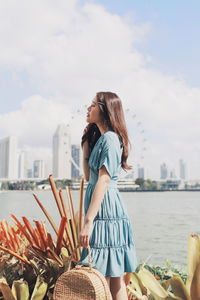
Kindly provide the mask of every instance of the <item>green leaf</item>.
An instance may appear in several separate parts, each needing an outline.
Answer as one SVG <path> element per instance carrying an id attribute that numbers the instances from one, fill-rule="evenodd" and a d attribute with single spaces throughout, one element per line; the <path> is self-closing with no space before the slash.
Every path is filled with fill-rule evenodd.
<path id="1" fill-rule="evenodd" d="M 156 300 L 167 300 L 171 299 L 171 297 L 168 292 L 164 289 L 150 272 L 144 268 L 143 268 L 139 271 L 138 275 L 144 285 L 150 292 Z"/>
<path id="2" fill-rule="evenodd" d="M 186 283 L 186 287 L 189 294 L 190 294 L 190 289 L 194 273 L 198 264 L 200 260 L 200 237 L 197 235 L 190 235 L 188 241 L 188 250 L 187 259 L 188 273 L 188 277 Z"/>
<path id="3" fill-rule="evenodd" d="M 183 300 L 191 300 L 190 296 L 187 291 L 186 286 L 185 287 L 184 283 L 179 275 L 174 275 L 170 280 L 170 285 L 171 283 L 172 290 L 175 295 L 179 297 Z M 196 298 L 195 300 L 197 300 Z"/>
<path id="4" fill-rule="evenodd" d="M 29 300 L 29 290 L 28 283 L 26 281 L 20 280 L 16 280 L 18 281 L 13 281 L 12 288 L 12 292 L 16 300 Z"/>
<path id="5" fill-rule="evenodd" d="M 130 287 L 131 287 L 135 288 L 137 292 L 138 292 L 142 295 L 147 295 L 147 291 L 146 286 L 145 288 L 142 282 L 137 273 L 133 272 L 132 274 L 131 272 L 131 282 Z"/>
<path id="6" fill-rule="evenodd" d="M 199 263 L 196 267 L 196 270 L 195 270 L 191 285 L 190 291 L 192 300 L 200 300 L 200 261 Z"/>
<path id="7" fill-rule="evenodd" d="M 0 290 L 2 293 L 4 300 L 15 300 L 15 299 L 9 286 L 5 278 L 3 277 L 1 277 L 0 280 Z"/>
<path id="8" fill-rule="evenodd" d="M 42 300 L 44 297 L 47 291 L 47 287 L 48 287 L 47 283 L 45 282 L 44 281 L 41 277 L 38 276 L 36 282 L 31 298 L 31 300 Z"/>

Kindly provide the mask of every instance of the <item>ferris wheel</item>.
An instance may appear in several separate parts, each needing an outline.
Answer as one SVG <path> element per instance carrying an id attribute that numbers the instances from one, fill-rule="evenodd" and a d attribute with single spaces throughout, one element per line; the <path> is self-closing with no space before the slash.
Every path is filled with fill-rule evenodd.
<path id="1" fill-rule="evenodd" d="M 135 112 L 129 109 L 125 109 L 125 115 L 127 126 L 130 141 L 131 141 L 132 148 L 131 153 L 131 160 L 133 160 L 134 164 L 136 163 L 142 165 L 144 164 L 145 156 L 148 146 L 148 141 L 147 139 L 145 130 L 143 125 L 139 118 Z"/>
<path id="2" fill-rule="evenodd" d="M 83 132 L 84 129 L 86 125 L 86 113 L 87 105 L 81 105 L 80 108 L 73 110 L 68 118 L 66 122 L 66 127 L 67 125 L 70 136 L 71 142 L 71 146 L 72 144 L 76 145 L 81 148 L 81 139 Z M 82 173 L 81 163 L 78 164 L 74 159 L 72 156 L 72 152 L 70 152 L 69 159 L 70 162 L 79 173 L 79 174 L 83 174 Z M 81 159 L 81 155 L 79 157 L 79 162 Z M 80 152 L 81 154 L 81 149 L 80 148 Z"/>
<path id="3" fill-rule="evenodd" d="M 132 165 L 138 165 L 143 166 L 145 162 L 145 155 L 148 148 L 148 141 L 146 137 L 146 133 L 144 127 L 137 114 L 131 109 L 127 108 L 124 112 L 125 112 L 125 116 L 129 137 L 131 144 L 131 149 L 130 153 L 129 162 Z M 71 112 L 71 114 L 67 121 L 67 126 L 69 129 L 70 134 L 71 132 L 72 143 L 80 145 L 81 138 L 85 127 L 87 125 L 86 120 L 86 116 L 87 106 L 86 104 L 79 107 L 79 108 Z M 78 170 L 81 175 L 82 169 L 75 161 L 70 154 L 70 160 L 73 166 Z"/>

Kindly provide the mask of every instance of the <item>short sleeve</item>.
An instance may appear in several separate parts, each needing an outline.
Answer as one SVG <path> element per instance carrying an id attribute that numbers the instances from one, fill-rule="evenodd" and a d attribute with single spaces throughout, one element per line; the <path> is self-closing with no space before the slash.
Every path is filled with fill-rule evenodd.
<path id="1" fill-rule="evenodd" d="M 101 169 L 104 165 L 106 169 L 111 178 L 113 177 L 117 169 L 119 161 L 119 159 L 116 145 L 112 139 L 106 136 L 102 144 L 101 155 L 100 153 L 99 164 L 98 169 Z"/>

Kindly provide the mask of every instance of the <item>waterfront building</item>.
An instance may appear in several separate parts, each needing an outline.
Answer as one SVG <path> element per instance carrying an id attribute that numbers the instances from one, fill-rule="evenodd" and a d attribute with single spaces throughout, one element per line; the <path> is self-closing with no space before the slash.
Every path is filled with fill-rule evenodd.
<path id="1" fill-rule="evenodd" d="M 128 170 L 128 174 L 123 178 L 128 179 L 134 179 L 134 170 L 130 170 L 129 172 Z"/>
<path id="2" fill-rule="evenodd" d="M 161 189 L 166 190 L 178 190 L 180 188 L 181 180 L 176 178 L 168 178 L 164 180 L 163 179 L 159 181 L 159 183 L 161 187 Z"/>
<path id="3" fill-rule="evenodd" d="M 186 166 L 185 162 L 181 159 L 179 161 L 179 175 L 181 179 L 186 179 Z"/>
<path id="4" fill-rule="evenodd" d="M 164 163 L 160 165 L 160 179 L 166 179 L 168 176 L 168 171 L 167 167 L 165 163 Z"/>
<path id="5" fill-rule="evenodd" d="M 19 179 L 23 179 L 27 178 L 28 165 L 27 156 L 27 152 L 22 150 L 22 151 L 19 152 L 18 157 L 18 177 Z"/>
<path id="6" fill-rule="evenodd" d="M 0 140 L 0 178 L 16 179 L 17 177 L 17 137 L 15 136 L 10 136 Z"/>
<path id="7" fill-rule="evenodd" d="M 117 182 L 117 186 L 120 191 L 126 191 L 128 192 L 137 190 L 139 187 L 140 186 L 134 183 L 136 182 L 132 179 L 119 178 Z M 71 186 L 73 190 L 80 190 L 80 180 L 72 180 L 72 186 Z M 88 184 L 88 182 L 84 181 L 84 188 L 86 188 Z"/>
<path id="8" fill-rule="evenodd" d="M 71 156 L 72 160 L 71 165 L 71 178 L 78 178 L 80 175 L 80 146 L 78 145 L 74 145 L 74 143 L 71 147 Z"/>
<path id="9" fill-rule="evenodd" d="M 71 140 L 68 126 L 64 124 L 60 124 L 57 128 L 57 129 L 53 137 L 53 177 L 62 179 L 66 178 L 70 179 L 71 177 Z"/>
<path id="10" fill-rule="evenodd" d="M 43 160 L 35 160 L 33 164 L 33 177 L 36 178 L 45 178 L 45 164 Z"/>

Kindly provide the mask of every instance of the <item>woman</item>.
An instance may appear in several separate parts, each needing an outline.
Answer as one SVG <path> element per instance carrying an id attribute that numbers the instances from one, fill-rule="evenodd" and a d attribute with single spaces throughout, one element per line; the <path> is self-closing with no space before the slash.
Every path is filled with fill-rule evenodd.
<path id="1" fill-rule="evenodd" d="M 85 210 L 85 219 L 83 227 L 79 237 L 80 244 L 83 248 L 79 264 L 88 264 L 88 253 L 86 248 L 90 245 L 91 249 L 92 265 L 97 269 L 105 276 L 111 291 L 113 300 L 124 300 L 128 299 L 125 284 L 123 278 L 124 272 L 134 272 L 137 264 L 136 253 L 131 225 L 125 208 L 117 187 L 117 181 L 121 168 L 126 169 L 132 168 L 127 165 L 128 151 L 128 137 L 121 100 L 116 94 L 109 92 L 99 92 L 96 96 L 88 108 L 87 119 L 88 125 L 85 130 L 82 138 L 83 158 L 83 167 L 85 179 L 89 182 L 86 190 L 84 206 Z"/>

